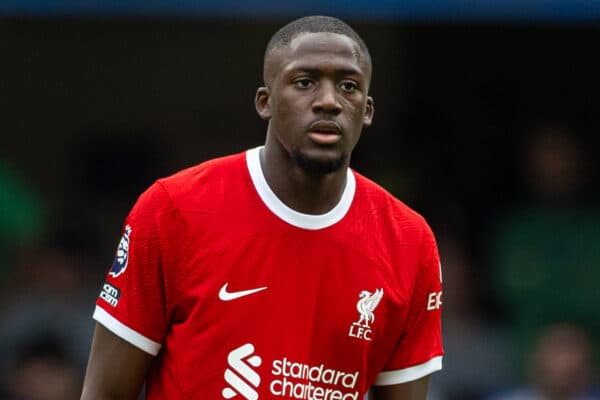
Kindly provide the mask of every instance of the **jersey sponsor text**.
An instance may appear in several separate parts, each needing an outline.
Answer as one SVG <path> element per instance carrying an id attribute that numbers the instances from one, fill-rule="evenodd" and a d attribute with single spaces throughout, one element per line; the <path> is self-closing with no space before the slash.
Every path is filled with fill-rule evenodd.
<path id="1" fill-rule="evenodd" d="M 440 292 L 433 292 L 429 294 L 427 304 L 427 310 L 430 311 L 439 309 L 441 307 L 442 303 L 441 299 L 442 295 L 442 291 L 438 291 Z"/>
<path id="2" fill-rule="evenodd" d="M 271 374 L 276 378 L 271 381 L 270 390 L 273 395 L 287 398 L 315 400 L 350 400 L 359 398 L 359 392 L 355 390 L 359 374 L 358 370 L 353 373 L 327 368 L 322 364 L 315 366 L 291 361 L 285 358 L 273 361 Z"/>
<path id="3" fill-rule="evenodd" d="M 99 297 L 113 307 L 117 306 L 120 296 L 120 290 L 116 287 L 106 282 L 104 284 Z"/>

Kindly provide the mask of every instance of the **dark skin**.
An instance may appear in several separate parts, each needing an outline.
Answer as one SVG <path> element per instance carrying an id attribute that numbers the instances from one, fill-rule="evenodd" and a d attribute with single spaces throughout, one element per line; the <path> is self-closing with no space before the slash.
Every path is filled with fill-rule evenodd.
<path id="1" fill-rule="evenodd" d="M 374 112 L 373 99 L 367 95 L 370 81 L 370 66 L 354 41 L 346 36 L 330 33 L 305 33 L 294 38 L 288 46 L 273 52 L 265 64 L 265 87 L 258 88 L 255 101 L 258 115 L 269 122 L 266 141 L 261 161 L 265 176 L 271 188 L 283 202 L 293 209 L 310 214 L 321 214 L 327 212 L 337 204 L 345 186 L 346 172 L 352 151 L 358 141 L 362 128 L 370 125 Z M 335 143 L 322 143 L 311 140 L 310 133 L 319 122 L 336 124 L 339 132 L 329 132 L 340 137 Z M 325 164 L 341 160 L 338 169 L 325 173 L 309 173 L 293 157 L 294 152 L 317 164 Z"/>
<path id="2" fill-rule="evenodd" d="M 96 325 L 81 397 L 82 400 L 98 400 L 137 399 L 154 358 L 153 356 L 123 340 L 99 324 Z"/>
<path id="3" fill-rule="evenodd" d="M 374 111 L 374 101 L 368 94 L 372 66 L 353 39 L 343 35 L 331 33 L 303 33 L 294 38 L 288 46 L 273 51 L 265 60 L 265 86 L 257 90 L 255 104 L 259 116 L 269 122 L 265 146 L 261 154 L 261 163 L 266 180 L 279 199 L 294 210 L 309 214 L 322 214 L 330 210 L 338 203 L 346 183 L 346 175 L 351 153 L 358 141 L 363 127 L 370 126 Z M 90 355 L 81 399 L 136 399 L 155 358 L 121 339 L 97 323 Z M 372 387 L 370 395 L 372 400 L 425 400 L 429 378 L 425 377 L 414 381 L 396 385 Z"/>

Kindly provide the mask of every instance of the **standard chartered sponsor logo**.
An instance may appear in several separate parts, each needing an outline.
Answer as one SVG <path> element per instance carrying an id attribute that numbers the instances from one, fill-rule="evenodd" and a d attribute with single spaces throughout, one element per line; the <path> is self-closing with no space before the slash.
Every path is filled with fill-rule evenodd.
<path id="1" fill-rule="evenodd" d="M 355 390 L 359 374 L 358 370 L 353 373 L 327 368 L 322 364 L 315 366 L 290 361 L 286 358 L 273 361 L 272 370 L 272 374 L 275 378 L 270 382 L 270 390 L 273 395 L 286 398 L 316 400 L 357 400 L 359 397 L 359 392 Z"/>
<path id="2" fill-rule="evenodd" d="M 324 364 L 312 365 L 292 361 L 286 357 L 272 361 L 271 381 L 268 387 L 272 395 L 287 399 L 324 400 L 359 400 L 359 390 L 356 389 L 360 371 L 348 372 L 327 368 Z M 255 354 L 254 344 L 247 343 L 231 351 L 227 357 L 228 367 L 223 375 L 228 386 L 221 391 L 224 399 L 231 399 L 239 395 L 248 400 L 259 400 L 259 395 L 257 391 L 261 382 L 261 376 L 254 370 L 262 365 L 262 358 Z M 266 386 L 261 392 L 265 394 Z"/>
<path id="3" fill-rule="evenodd" d="M 249 366 L 258 367 L 262 364 L 261 358 L 257 355 L 250 356 L 255 352 L 253 344 L 247 343 L 231 351 L 228 356 L 228 362 L 229 368 L 227 368 L 224 374 L 225 380 L 230 386 L 223 389 L 222 394 L 224 398 L 231 399 L 239 394 L 248 400 L 258 400 L 258 394 L 255 389 L 260 385 L 260 376 Z"/>

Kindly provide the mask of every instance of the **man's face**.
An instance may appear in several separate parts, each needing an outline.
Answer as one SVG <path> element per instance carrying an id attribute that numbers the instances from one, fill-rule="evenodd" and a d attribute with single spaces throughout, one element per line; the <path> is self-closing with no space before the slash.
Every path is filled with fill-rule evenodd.
<path id="1" fill-rule="evenodd" d="M 258 89 L 256 102 L 259 115 L 270 121 L 266 144 L 288 154 L 294 162 L 308 173 L 321 174 L 332 172 L 348 165 L 351 152 L 359 139 L 362 128 L 370 125 L 373 113 L 373 100 L 367 95 L 370 77 L 370 66 L 356 43 L 348 36 L 332 33 L 304 33 L 294 38 L 288 46 L 272 53 L 266 63 L 267 88 Z"/>

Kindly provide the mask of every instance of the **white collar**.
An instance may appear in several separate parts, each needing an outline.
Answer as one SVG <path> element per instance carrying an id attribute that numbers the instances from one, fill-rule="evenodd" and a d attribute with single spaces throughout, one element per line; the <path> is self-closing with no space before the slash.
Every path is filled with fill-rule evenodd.
<path id="1" fill-rule="evenodd" d="M 270 188 L 265 178 L 260 162 L 260 151 L 262 146 L 247 150 L 246 155 L 247 165 L 252 182 L 260 198 L 270 211 L 284 221 L 296 227 L 312 230 L 316 230 L 326 228 L 333 225 L 341 220 L 347 213 L 352 203 L 355 194 L 356 186 L 355 178 L 350 168 L 347 169 L 347 174 L 346 185 L 339 202 L 329 211 L 323 214 L 307 214 L 296 211 L 289 207 L 280 200 Z"/>

